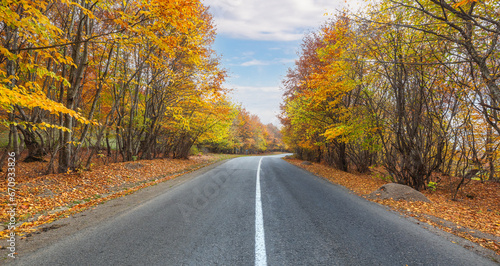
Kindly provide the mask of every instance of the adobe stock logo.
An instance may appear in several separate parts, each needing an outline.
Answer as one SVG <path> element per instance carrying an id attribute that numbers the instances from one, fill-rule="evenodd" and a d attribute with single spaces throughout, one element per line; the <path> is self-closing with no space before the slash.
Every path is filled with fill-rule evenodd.
<path id="1" fill-rule="evenodd" d="M 197 214 L 197 212 L 207 207 L 208 204 L 213 200 L 217 198 L 228 180 L 231 178 L 236 170 L 229 172 L 228 170 L 224 170 L 224 171 L 220 173 L 216 173 L 208 178 L 208 181 L 203 184 L 196 187 L 191 190 L 191 195 L 190 199 L 186 201 L 181 203 L 177 203 L 176 205 L 186 223 L 190 222 L 191 218 Z M 245 204 L 243 200 L 237 197 L 235 202 L 241 206 Z"/>

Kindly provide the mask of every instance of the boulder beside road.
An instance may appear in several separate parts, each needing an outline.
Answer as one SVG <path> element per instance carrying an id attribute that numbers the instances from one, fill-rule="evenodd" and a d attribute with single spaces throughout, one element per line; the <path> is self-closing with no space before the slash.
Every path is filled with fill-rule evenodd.
<path id="1" fill-rule="evenodd" d="M 400 184 L 394 183 L 389 183 L 382 186 L 375 191 L 367 195 L 367 199 L 391 199 L 397 200 L 416 201 L 420 201 L 427 202 L 431 203 L 431 201 L 420 192 L 408 186 Z"/>

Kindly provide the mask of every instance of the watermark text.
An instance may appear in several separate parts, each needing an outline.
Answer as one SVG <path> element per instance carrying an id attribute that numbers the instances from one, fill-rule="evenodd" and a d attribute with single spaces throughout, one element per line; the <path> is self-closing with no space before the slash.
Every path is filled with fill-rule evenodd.
<path id="1" fill-rule="evenodd" d="M 7 241 L 7 248 L 10 252 L 8 256 L 15 259 L 16 249 L 16 231 L 15 233 L 16 225 L 16 209 L 17 205 L 16 200 L 16 156 L 15 152 L 11 152 L 8 157 L 7 180 L 7 192 L 9 200 L 6 208 L 8 209 L 7 212 L 9 215 L 8 227 L 9 235 Z"/>

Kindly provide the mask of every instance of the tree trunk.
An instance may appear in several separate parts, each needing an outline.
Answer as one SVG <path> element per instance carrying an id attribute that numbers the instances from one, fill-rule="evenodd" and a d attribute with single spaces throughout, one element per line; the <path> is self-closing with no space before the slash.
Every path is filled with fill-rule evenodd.
<path id="1" fill-rule="evenodd" d="M 47 153 L 42 145 L 37 141 L 35 133 L 29 128 L 24 128 L 26 129 L 19 128 L 24 137 L 24 142 L 28 151 L 28 155 L 26 159 L 24 159 L 25 162 L 44 161 L 43 157 L 47 154 Z"/>
<path id="2" fill-rule="evenodd" d="M 68 109 L 74 110 L 75 108 L 76 97 L 80 89 L 80 85 L 83 78 L 84 71 L 87 65 L 88 46 L 88 42 L 83 43 L 83 51 L 81 51 L 82 42 L 81 44 L 84 26 L 86 30 L 86 34 L 89 34 L 89 18 L 81 10 L 80 15 L 81 19 L 80 19 L 75 39 L 76 43 L 72 45 L 72 57 L 73 61 L 77 66 L 72 66 L 70 72 L 69 79 L 71 86 L 68 90 L 67 94 L 66 105 Z M 59 166 L 58 170 L 60 173 L 64 173 L 70 170 L 74 170 L 75 166 L 74 161 L 72 161 L 73 146 L 73 138 L 72 134 L 73 126 L 73 117 L 68 114 L 64 115 L 64 122 L 63 126 L 69 130 L 63 132 L 63 147 L 59 156 Z M 83 0 L 82 1 L 82 6 L 86 7 L 89 5 Z"/>

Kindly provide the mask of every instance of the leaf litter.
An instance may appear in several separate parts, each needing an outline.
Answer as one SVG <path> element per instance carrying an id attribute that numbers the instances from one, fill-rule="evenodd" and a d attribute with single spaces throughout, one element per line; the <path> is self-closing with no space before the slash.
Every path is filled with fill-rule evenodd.
<path id="1" fill-rule="evenodd" d="M 222 155 L 208 154 L 204 155 L 192 156 L 189 160 L 171 159 L 139 160 L 135 162 L 122 162 L 96 166 L 90 171 L 84 171 L 58 174 L 40 175 L 39 169 L 43 169 L 42 163 L 25 163 L 19 162 L 16 166 L 16 173 L 15 198 L 17 206 L 15 211 L 16 223 L 16 234 L 21 237 L 41 229 L 40 227 L 57 219 L 64 218 L 111 199 L 127 195 L 145 187 L 157 184 L 195 170 L 224 159 L 231 158 L 231 155 Z M 0 186 L 0 200 L 4 206 L 0 215 L 0 221 L 4 225 L 0 234 L 0 239 L 5 239 L 10 233 L 7 226 L 10 218 L 8 211 L 9 196 L 7 192 L 7 186 Z"/>

